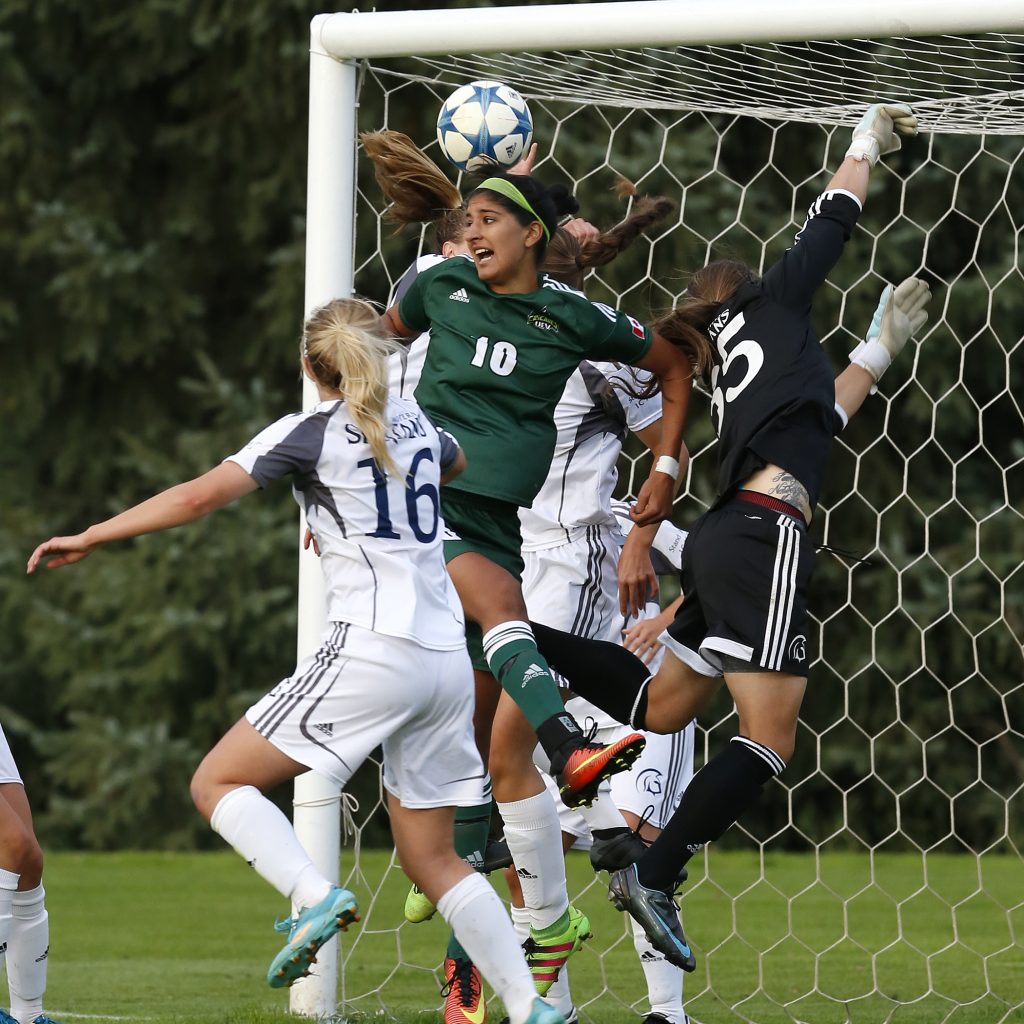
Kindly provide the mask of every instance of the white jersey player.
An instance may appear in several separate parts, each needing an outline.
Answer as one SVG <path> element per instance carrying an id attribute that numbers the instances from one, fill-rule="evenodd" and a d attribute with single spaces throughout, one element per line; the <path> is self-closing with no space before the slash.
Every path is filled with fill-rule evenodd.
<path id="1" fill-rule="evenodd" d="M 291 479 L 296 500 L 304 510 L 326 574 L 328 626 L 319 649 L 248 710 L 204 759 L 191 782 L 196 807 L 251 866 L 299 909 L 287 926 L 288 941 L 269 966 L 268 982 L 276 988 L 308 974 L 320 946 L 359 917 L 354 894 L 329 882 L 314 866 L 287 819 L 262 792 L 311 768 L 344 785 L 377 744 L 382 745 L 392 831 L 403 867 L 438 908 L 504 1002 L 514 1024 L 564 1024 L 559 1013 L 536 997 L 531 973 L 500 901 L 487 882 L 455 854 L 452 843 L 454 807 L 480 803 L 484 770 L 472 736 L 473 686 L 461 607 L 443 564 L 440 483 L 460 472 L 465 460 L 456 441 L 436 428 L 415 403 L 387 395 L 388 356 L 394 347 L 372 306 L 359 300 L 339 298 L 313 313 L 304 328 L 303 369 L 319 388 L 320 404 L 272 423 L 237 453 L 204 475 L 170 489 L 74 537 L 57 537 L 38 546 L 28 563 L 30 573 L 48 558 L 48 568 L 76 563 L 101 544 L 189 522 L 283 476 Z"/>
<path id="2" fill-rule="evenodd" d="M 647 382 L 644 374 L 622 364 L 584 361 L 569 379 L 556 410 L 557 442 L 548 478 L 531 507 L 520 512 L 523 533 L 524 593 L 532 620 L 583 636 L 622 643 L 624 631 L 639 620 L 660 616 L 652 559 L 658 556 L 660 572 L 678 572 L 685 533 L 666 521 L 656 527 L 638 528 L 630 541 L 620 581 L 620 556 L 633 526 L 626 503 L 613 501 L 618 461 L 627 433 L 633 433 L 655 450 L 660 435 L 661 395 L 640 398 L 633 395 Z M 564 846 L 590 850 L 595 868 L 618 869 L 637 857 L 645 848 L 636 833 L 651 841 L 674 810 L 692 774 L 694 728 L 692 724 L 677 735 L 647 735 L 647 745 L 631 772 L 613 778 L 589 810 L 558 806 Z M 682 973 L 651 946 L 638 926 L 633 937 L 648 984 L 652 1024 L 663 1020 L 683 1024 Z M 577 697 L 565 705 L 579 721 L 593 723 L 603 744 L 626 728 L 589 702 Z M 571 1020 L 572 1004 L 564 971 L 547 995 Z M 555 783 L 544 777 L 558 804 Z M 543 755 L 538 747 L 537 759 L 543 769 Z M 513 920 L 522 916 L 513 905 Z"/>
<path id="3" fill-rule="evenodd" d="M 49 945 L 49 929 L 42 882 L 43 856 L 33 830 L 32 817 L 24 785 L 5 734 L 0 726 L 0 971 L 6 965 L 10 1002 L 10 1014 L 0 1008 L 0 1024 L 54 1024 L 43 1012 L 42 1001 L 46 986 Z"/>

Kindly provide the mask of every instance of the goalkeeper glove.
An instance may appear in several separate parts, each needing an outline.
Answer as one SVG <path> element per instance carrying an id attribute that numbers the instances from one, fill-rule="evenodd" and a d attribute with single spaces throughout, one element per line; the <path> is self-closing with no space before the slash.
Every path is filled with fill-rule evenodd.
<path id="1" fill-rule="evenodd" d="M 876 383 L 905 346 L 910 337 L 926 323 L 928 318 L 926 306 L 931 297 L 928 284 L 919 278 L 909 277 L 894 288 L 888 284 L 883 291 L 866 336 L 850 354 L 850 361 L 864 368 Z M 871 394 L 878 389 L 871 387 Z"/>
<path id="2" fill-rule="evenodd" d="M 866 112 L 854 129 L 851 144 L 845 156 L 868 161 L 873 167 L 881 155 L 885 155 L 899 150 L 901 146 L 901 136 L 913 136 L 917 134 L 917 118 L 908 104 L 873 104 Z"/>

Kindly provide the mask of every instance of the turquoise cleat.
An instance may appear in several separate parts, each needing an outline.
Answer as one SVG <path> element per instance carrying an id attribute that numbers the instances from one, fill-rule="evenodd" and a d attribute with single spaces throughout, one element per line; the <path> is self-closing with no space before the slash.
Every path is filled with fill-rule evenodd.
<path id="1" fill-rule="evenodd" d="M 297 916 L 275 923 L 275 930 L 289 933 L 288 942 L 272 961 L 267 974 L 270 987 L 286 987 L 310 973 L 310 967 L 316 960 L 316 951 L 341 930 L 347 930 L 348 925 L 359 920 L 358 905 L 352 892 L 333 886 L 329 893 L 316 905 L 303 909 Z"/>
<path id="2" fill-rule="evenodd" d="M 565 1024 L 565 1020 L 562 1014 L 554 1007 L 538 996 L 533 1002 L 530 1014 L 525 1024 Z"/>

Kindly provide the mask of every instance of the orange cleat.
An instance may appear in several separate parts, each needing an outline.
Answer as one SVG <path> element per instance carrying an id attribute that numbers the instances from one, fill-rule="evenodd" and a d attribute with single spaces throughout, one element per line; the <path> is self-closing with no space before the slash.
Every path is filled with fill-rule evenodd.
<path id="1" fill-rule="evenodd" d="M 482 983 L 479 971 L 475 965 L 464 959 L 446 958 L 444 963 L 445 985 L 442 989 L 442 993 L 445 997 L 444 1024 L 486 1024 L 486 1004 L 482 995 Z"/>
<path id="2" fill-rule="evenodd" d="M 606 746 L 585 742 L 570 753 L 562 769 L 557 775 L 561 799 L 568 807 L 590 806 L 596 797 L 600 783 L 611 776 L 630 769 L 645 746 L 646 740 L 642 734 L 633 732 Z"/>

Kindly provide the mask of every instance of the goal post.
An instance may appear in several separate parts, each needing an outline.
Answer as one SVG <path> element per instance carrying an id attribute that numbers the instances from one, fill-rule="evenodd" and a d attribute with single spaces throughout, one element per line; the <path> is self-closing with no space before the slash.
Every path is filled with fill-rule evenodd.
<path id="1" fill-rule="evenodd" d="M 590 278 L 592 296 L 627 307 L 667 305 L 683 288 L 670 275 L 724 247 L 762 265 L 788 243 L 813 176 L 837 164 L 848 126 L 872 99 L 913 99 L 926 137 L 907 147 L 909 163 L 876 172 L 891 179 L 872 203 L 820 303 L 830 354 L 837 365 L 863 330 L 863 305 L 889 276 L 926 270 L 942 291 L 933 303 L 928 344 L 945 353 L 945 378 L 908 349 L 872 408 L 855 427 L 839 441 L 819 518 L 827 542 L 842 544 L 842 522 L 875 541 L 881 581 L 839 564 L 826 567 L 818 621 L 818 694 L 829 693 L 845 712 L 834 721 L 820 698 L 808 696 L 798 747 L 795 781 L 780 780 L 790 812 L 783 840 L 812 852 L 829 901 L 842 886 L 829 886 L 821 866 L 836 832 L 872 854 L 866 890 L 883 902 L 890 898 L 875 874 L 875 855 L 894 845 L 885 829 L 925 857 L 942 843 L 915 816 L 916 786 L 937 787 L 946 798 L 952 839 L 966 832 L 964 803 L 975 799 L 1007 822 L 991 846 L 1015 848 L 1009 801 L 1021 792 L 991 783 L 992 764 L 1017 763 L 1020 734 L 1007 726 L 964 741 L 953 718 L 918 737 L 909 699 L 945 698 L 953 710 L 974 678 L 993 690 L 991 719 L 1021 703 L 1020 643 L 1024 575 L 1010 553 L 1024 526 L 1024 453 L 1010 435 L 1024 436 L 1019 394 L 1024 347 L 1014 310 L 1023 291 L 1020 209 L 1024 208 L 1024 5 L 1018 0 L 862 0 L 858 4 L 660 1 L 321 14 L 311 21 L 305 312 L 367 280 L 371 299 L 383 300 L 411 254 L 383 228 L 383 202 L 361 178 L 356 159 L 358 131 L 400 126 L 433 153 L 433 118 L 445 93 L 472 78 L 498 78 L 520 89 L 534 111 L 542 157 L 538 171 L 569 177 L 602 212 L 613 208 L 604 179 L 618 172 L 682 196 L 680 220 L 644 249 L 645 265 L 631 258 Z M 300 839 L 329 879 L 339 878 L 340 794 L 312 772 L 295 781 L 295 823 Z M 697 396 L 688 428 L 693 450 L 691 477 L 678 505 L 684 522 L 706 506 L 715 449 Z M 331 1017 L 338 997 L 338 943 L 323 948 L 315 974 L 291 988 L 290 1010 L 306 1016 Z M 323 581 L 314 554 L 300 551 L 298 655 L 314 651 L 324 623 Z M 759 972 L 792 941 L 797 960 L 810 958 L 811 997 L 836 1002 L 825 980 L 833 949 L 813 950 L 793 931 L 757 950 Z M 839 816 L 801 810 L 799 795 L 819 777 L 842 792 Z M 886 746 L 919 748 L 924 781 L 907 781 L 887 760 Z M 977 761 L 980 786 L 957 777 L 929 753 L 941 747 Z M 946 492 L 922 487 L 919 467 L 946 461 L 953 480 Z M 869 777 L 856 776 L 835 745 L 861 746 L 868 735 Z M 764 853 L 776 836 L 760 818 L 748 830 L 765 882 Z M 707 153 L 707 165 L 673 166 L 666 156 L 680 144 Z M 948 205 L 919 224 L 912 213 L 924 189 Z M 867 958 L 879 999 L 890 946 L 883 944 Z M 987 579 L 997 592 L 990 618 L 967 605 Z M 373 92 L 386 123 L 358 123 L 360 97 Z M 624 461 L 621 480 L 634 494 L 646 471 L 637 455 Z M 756 207 L 762 189 L 784 196 L 766 228 Z M 735 724 L 724 718 L 702 723 L 707 744 L 718 745 Z M 975 539 L 975 560 L 946 552 L 959 529 Z M 933 954 L 922 954 L 928 978 L 921 997 L 949 1001 L 933 977 Z M 829 642 L 840 633 L 862 638 L 863 660 Z M 383 981 L 366 1004 L 360 991 L 346 994 L 356 1007 L 388 1005 Z M 751 943 L 736 927 L 711 950 L 726 964 L 731 939 Z M 756 991 L 774 1007 L 797 1013 L 766 981 Z M 397 964 L 403 963 L 398 921 L 374 920 L 373 931 L 395 929 Z M 970 655 L 942 641 L 944 626 L 961 631 Z M 604 988 L 621 1006 L 636 1006 L 642 993 L 621 993 L 606 983 Z M 911 897 L 894 899 L 900 942 Z M 799 895 L 779 899 L 782 915 L 799 918 Z M 981 370 L 982 358 L 1006 366 L 994 383 Z M 1019 899 L 999 920 L 1012 935 Z M 984 312 L 964 314 L 955 299 L 963 294 Z M 846 923 L 836 946 L 861 945 Z M 953 415 L 972 425 L 978 436 L 949 427 Z M 860 893 L 835 904 L 844 921 Z M 876 832 L 853 819 L 868 806 Z M 1004 951 L 982 955 L 983 975 Z M 601 956 L 632 955 L 621 943 Z M 880 709 L 890 700 L 898 710 L 888 721 Z M 717 991 L 710 969 L 703 992 Z M 303 404 L 317 400 L 307 381 Z M 804 154 L 817 146 L 815 167 Z"/>

